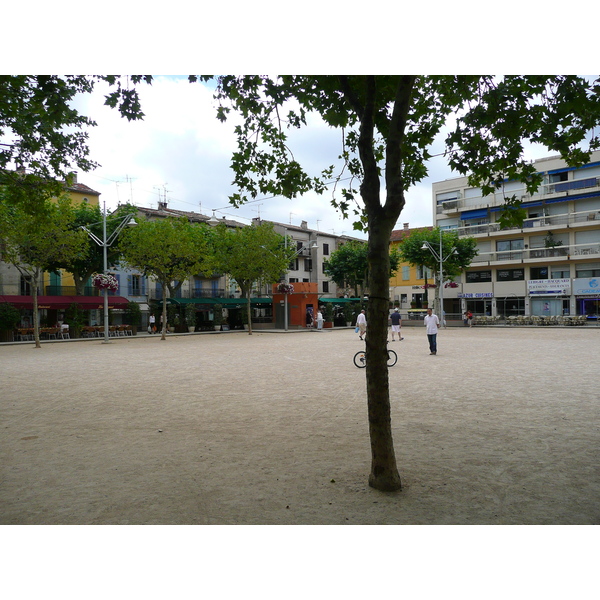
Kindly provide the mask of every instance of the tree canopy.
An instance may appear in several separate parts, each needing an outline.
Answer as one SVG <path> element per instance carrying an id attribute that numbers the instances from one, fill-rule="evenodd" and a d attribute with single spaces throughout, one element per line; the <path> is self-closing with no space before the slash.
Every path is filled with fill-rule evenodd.
<path id="1" fill-rule="evenodd" d="M 345 216 L 352 210 L 356 217 L 355 228 L 367 228 L 370 296 L 368 310 L 369 333 L 366 344 L 368 412 L 372 459 L 369 484 L 381 490 L 398 490 L 401 486 L 392 438 L 386 346 L 389 293 L 389 237 L 405 204 L 405 191 L 425 177 L 432 144 L 450 115 L 457 115 L 455 128 L 446 139 L 446 152 L 451 166 L 462 174 L 469 174 L 471 185 L 481 185 L 483 192 L 500 188 L 506 178 L 519 179 L 532 191 L 541 183 L 524 155 L 525 142 L 539 143 L 560 153 L 570 165 L 583 164 L 600 142 L 594 129 L 600 122 L 600 81 L 571 76 L 411 76 L 227 76 L 217 77 L 218 119 L 225 120 L 233 110 L 243 121 L 236 129 L 238 147 L 232 158 L 235 185 L 240 189 L 229 199 L 236 205 L 260 194 L 273 194 L 293 198 L 309 191 L 323 193 L 335 171 L 332 161 L 318 173 L 308 173 L 290 149 L 287 130 L 307 126 L 307 114 L 316 112 L 327 125 L 341 130 L 343 171 L 336 174 L 339 181 L 346 172 L 352 177 L 350 184 L 338 191 L 332 202 Z"/>
<path id="2" fill-rule="evenodd" d="M 235 280 L 240 287 L 244 296 L 247 300 L 247 307 L 249 334 L 252 334 L 250 311 L 250 294 L 255 283 L 268 284 L 278 282 L 287 269 L 295 253 L 294 247 L 285 245 L 285 238 L 276 232 L 271 223 L 263 222 L 258 225 L 254 225 L 237 229 L 228 228 L 223 224 L 216 227 L 213 243 L 213 264 L 216 270 L 227 273 Z"/>
<path id="3" fill-rule="evenodd" d="M 469 266 L 473 258 L 477 255 L 476 240 L 472 238 L 460 238 L 457 232 L 452 230 L 442 230 L 438 227 L 433 229 L 419 229 L 411 232 L 410 236 L 402 240 L 398 247 L 398 252 L 402 260 L 414 266 L 425 266 L 435 273 L 436 287 L 435 293 L 439 304 L 439 290 L 441 285 L 459 275 L 463 270 Z M 442 278 L 440 282 L 440 254 L 443 261 L 442 268 Z M 437 312 L 442 316 L 442 308 L 437 303 Z M 433 252 L 427 247 L 423 247 L 425 243 L 429 244 Z"/>
<path id="4" fill-rule="evenodd" d="M 368 280 L 368 248 L 367 243 L 351 240 L 332 252 L 324 267 L 324 271 L 339 288 L 344 288 L 347 286 L 353 288 L 355 298 L 360 296 L 359 287 L 363 288 L 363 293 Z M 393 276 L 398 267 L 400 258 L 396 249 L 390 250 L 390 277 Z"/>
<path id="5" fill-rule="evenodd" d="M 163 288 L 163 318 L 162 339 L 166 340 L 167 314 L 167 289 L 171 298 L 187 278 L 205 271 L 209 253 L 208 239 L 209 230 L 207 225 L 191 223 L 184 217 L 147 221 L 139 220 L 137 226 L 123 230 L 119 246 L 126 264 L 156 278 Z"/>

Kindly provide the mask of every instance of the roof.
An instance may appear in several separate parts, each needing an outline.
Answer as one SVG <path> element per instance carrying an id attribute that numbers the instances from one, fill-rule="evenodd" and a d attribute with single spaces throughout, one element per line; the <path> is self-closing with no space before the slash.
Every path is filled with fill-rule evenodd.
<path id="1" fill-rule="evenodd" d="M 192 211 L 183 211 L 170 208 L 166 206 L 159 206 L 159 208 L 153 208 L 136 206 L 138 212 L 150 218 L 184 217 L 193 222 L 207 223 L 211 217 L 203 214 Z M 246 227 L 246 224 L 232 220 L 223 218 L 218 220 L 230 227 Z"/>
<path id="2" fill-rule="evenodd" d="M 428 227 L 412 228 L 413 229 L 406 228 L 392 231 L 390 238 L 391 242 L 401 241 L 411 235 L 411 233 L 418 231 L 429 231 L 433 230 L 433 226 L 426 226 Z"/>
<path id="3" fill-rule="evenodd" d="M 94 190 L 84 184 L 79 183 L 74 183 L 66 188 L 70 191 L 86 194 L 100 196 L 100 192 Z"/>

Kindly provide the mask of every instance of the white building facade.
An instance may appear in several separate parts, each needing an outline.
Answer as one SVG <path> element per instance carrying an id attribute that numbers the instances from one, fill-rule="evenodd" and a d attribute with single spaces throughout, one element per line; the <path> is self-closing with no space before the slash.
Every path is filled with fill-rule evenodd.
<path id="1" fill-rule="evenodd" d="M 459 231 L 459 235 L 473 237 L 477 242 L 478 253 L 468 269 L 457 280 L 458 288 L 444 288 L 444 308 L 447 313 L 462 313 L 469 308 L 475 315 L 487 315 L 496 317 L 523 316 L 556 317 L 586 315 L 590 321 L 600 314 L 600 150 L 592 154 L 590 162 L 582 167 L 570 167 L 559 157 L 550 157 L 533 162 L 537 171 L 543 175 L 543 183 L 534 195 L 529 195 L 521 182 L 506 181 L 503 189 L 494 194 L 483 197 L 479 188 L 469 187 L 466 176 L 433 183 L 433 212 L 436 226 Z M 504 198 L 514 196 L 520 199 L 527 214 L 522 227 L 501 229 L 498 221 Z"/>

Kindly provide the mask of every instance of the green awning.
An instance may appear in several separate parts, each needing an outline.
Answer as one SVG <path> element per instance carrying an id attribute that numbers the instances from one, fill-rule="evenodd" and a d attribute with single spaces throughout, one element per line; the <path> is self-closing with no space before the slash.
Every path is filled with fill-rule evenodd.
<path id="1" fill-rule="evenodd" d="M 246 298 L 168 298 L 168 302 L 172 304 L 183 306 L 190 304 L 201 305 L 211 305 L 220 304 L 227 307 L 227 306 L 234 307 L 237 305 L 246 305 Z M 265 304 L 272 305 L 272 299 L 267 297 L 268 298 L 250 298 L 251 305 Z"/>
<path id="2" fill-rule="evenodd" d="M 319 302 L 328 303 L 333 303 L 337 304 L 346 303 L 359 303 L 363 300 L 360 298 L 318 298 Z"/>

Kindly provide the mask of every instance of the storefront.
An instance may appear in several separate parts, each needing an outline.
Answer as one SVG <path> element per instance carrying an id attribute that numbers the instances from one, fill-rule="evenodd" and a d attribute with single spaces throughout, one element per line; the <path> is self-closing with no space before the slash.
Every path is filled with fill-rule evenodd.
<path id="1" fill-rule="evenodd" d="M 573 293 L 576 299 L 577 315 L 585 315 L 598 318 L 600 314 L 600 278 L 595 277 L 589 278 L 577 278 L 573 280 Z"/>
<path id="2" fill-rule="evenodd" d="M 527 282 L 528 293 L 530 298 L 530 315 L 539 316 L 552 316 L 569 315 L 570 311 L 569 307 L 571 291 L 571 281 L 568 277 L 563 279 L 553 279 L 531 280 Z"/>

